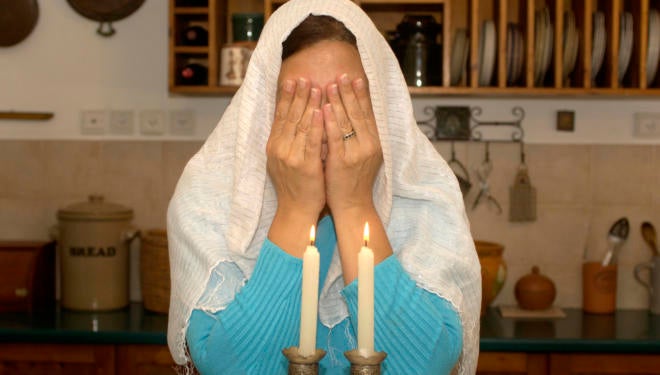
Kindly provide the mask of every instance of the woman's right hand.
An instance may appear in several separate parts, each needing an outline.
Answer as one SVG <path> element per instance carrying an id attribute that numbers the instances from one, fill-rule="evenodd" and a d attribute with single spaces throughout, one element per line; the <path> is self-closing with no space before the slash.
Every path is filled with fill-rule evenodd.
<path id="1" fill-rule="evenodd" d="M 325 189 L 321 150 L 323 131 L 323 116 L 321 110 L 321 89 L 312 86 L 309 80 L 302 78 L 296 80 L 286 80 L 279 87 L 274 119 L 267 145 L 267 169 L 277 194 L 278 206 L 278 214 L 293 215 L 300 218 L 309 218 L 313 224 L 325 205 Z"/>

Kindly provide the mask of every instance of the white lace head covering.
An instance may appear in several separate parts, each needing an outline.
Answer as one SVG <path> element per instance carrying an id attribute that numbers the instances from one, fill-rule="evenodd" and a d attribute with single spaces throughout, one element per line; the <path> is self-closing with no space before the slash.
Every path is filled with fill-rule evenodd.
<path id="1" fill-rule="evenodd" d="M 481 298 L 480 268 L 458 184 L 451 170 L 416 125 L 408 89 L 395 57 L 386 41 L 366 14 L 350 0 L 290 0 L 274 12 L 265 26 L 249 64 L 246 77 L 215 129 L 201 149 L 190 161 L 183 172 L 168 210 L 168 227 L 172 286 L 168 333 L 168 343 L 174 359 L 179 365 L 189 362 L 185 349 L 185 334 L 192 309 L 197 308 L 213 311 L 224 309 L 251 274 L 276 210 L 276 195 L 266 171 L 266 145 L 274 112 L 277 81 L 281 64 L 282 43 L 293 29 L 310 14 L 331 16 L 342 22 L 356 36 L 359 51 L 370 87 L 371 98 L 382 145 L 384 163 L 375 182 L 374 199 L 394 251 L 404 268 L 419 286 L 450 301 L 461 317 L 464 334 L 464 345 L 458 368 L 460 374 L 475 373 L 479 344 L 479 318 Z M 343 286 L 339 257 L 335 251 L 320 298 L 319 311 L 321 322 L 331 328 L 349 315 L 340 293 Z M 199 300 L 214 269 L 223 284 L 212 299 Z M 222 262 L 234 263 L 242 271 L 242 275 L 223 273 Z"/>

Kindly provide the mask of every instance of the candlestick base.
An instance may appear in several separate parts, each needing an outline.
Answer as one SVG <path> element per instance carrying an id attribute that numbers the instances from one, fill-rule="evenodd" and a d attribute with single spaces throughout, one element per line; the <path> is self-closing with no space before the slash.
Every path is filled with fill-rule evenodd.
<path id="1" fill-rule="evenodd" d="M 387 355 L 385 352 L 375 352 L 366 357 L 361 354 L 359 350 L 355 349 L 344 353 L 345 357 L 351 362 L 350 375 L 381 375 L 381 369 L 380 365 Z"/>
<path id="2" fill-rule="evenodd" d="M 288 375 L 318 375 L 318 364 L 325 355 L 327 353 L 321 349 L 316 349 L 316 353 L 307 357 L 300 356 L 298 347 L 294 346 L 282 350 L 282 352 L 289 362 Z"/>

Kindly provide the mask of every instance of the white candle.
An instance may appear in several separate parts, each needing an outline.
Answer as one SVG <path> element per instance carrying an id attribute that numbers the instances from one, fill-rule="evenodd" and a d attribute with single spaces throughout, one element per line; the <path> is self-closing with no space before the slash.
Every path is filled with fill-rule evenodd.
<path id="1" fill-rule="evenodd" d="M 368 247 L 369 233 L 369 226 L 366 222 L 364 232 L 364 245 L 361 249 L 358 256 L 358 339 L 358 350 L 361 355 L 365 357 L 371 355 L 374 351 L 374 258 L 373 251 Z"/>
<path id="2" fill-rule="evenodd" d="M 300 326 L 299 355 L 306 357 L 314 354 L 316 350 L 317 317 L 318 307 L 318 295 L 319 273 L 320 258 L 318 250 L 314 245 L 315 235 L 315 228 L 313 225 L 310 230 L 310 244 L 307 248 L 303 256 L 302 286 L 301 301 L 301 319 Z"/>

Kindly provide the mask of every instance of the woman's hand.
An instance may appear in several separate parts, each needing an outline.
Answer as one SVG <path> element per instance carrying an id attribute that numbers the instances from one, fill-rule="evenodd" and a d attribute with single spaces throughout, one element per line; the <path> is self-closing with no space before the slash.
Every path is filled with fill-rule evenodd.
<path id="1" fill-rule="evenodd" d="M 324 174 L 321 158 L 321 149 L 323 130 L 323 117 L 320 109 L 321 101 L 321 89 L 312 86 L 309 80 L 301 78 L 296 81 L 287 79 L 279 88 L 274 120 L 267 145 L 267 168 L 277 194 L 278 204 L 278 214 L 294 215 L 301 218 L 310 218 L 310 224 L 314 223 L 325 204 Z"/>
<path id="2" fill-rule="evenodd" d="M 327 203 L 334 216 L 342 211 L 355 208 L 359 210 L 373 207 L 372 189 L 377 173 L 383 162 L 382 151 L 375 119 L 365 78 L 357 78 L 352 81 L 344 74 L 338 78 L 336 83 L 329 84 L 326 88 L 326 94 L 329 102 L 323 106 L 324 124 L 328 140 L 328 154 L 326 160 L 325 172 L 326 194 Z M 354 135 L 350 136 L 354 130 Z"/>

